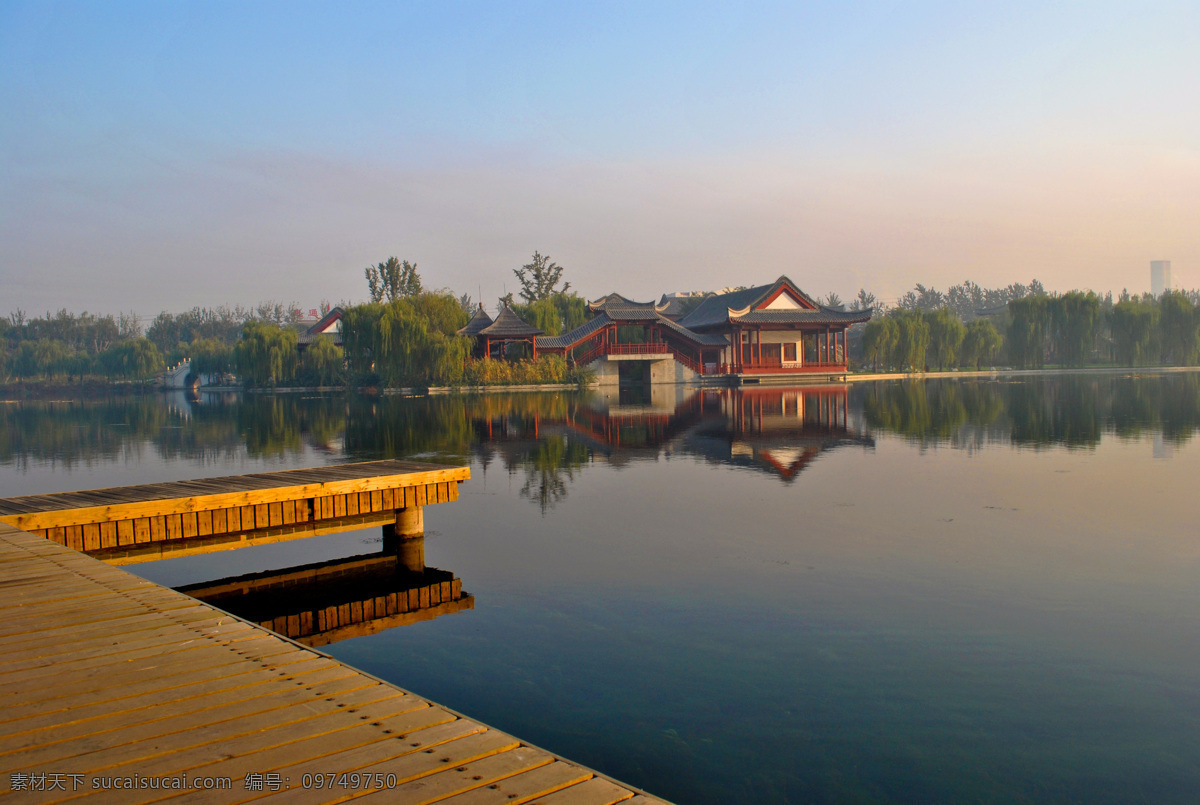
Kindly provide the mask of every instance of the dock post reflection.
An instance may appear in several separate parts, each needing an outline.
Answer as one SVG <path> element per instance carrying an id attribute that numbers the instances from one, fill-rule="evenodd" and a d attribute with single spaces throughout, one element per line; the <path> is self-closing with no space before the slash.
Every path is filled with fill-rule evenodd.
<path id="1" fill-rule="evenodd" d="M 383 539 L 383 553 L 397 557 L 399 566 L 413 573 L 423 573 L 425 569 L 423 506 L 412 506 L 396 511 L 396 523 L 382 525 Z"/>

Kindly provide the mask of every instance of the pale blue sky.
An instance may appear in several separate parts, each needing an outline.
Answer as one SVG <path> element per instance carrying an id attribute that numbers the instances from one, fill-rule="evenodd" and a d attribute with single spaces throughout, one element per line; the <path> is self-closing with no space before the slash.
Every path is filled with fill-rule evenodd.
<path id="1" fill-rule="evenodd" d="M 536 248 L 565 266 L 573 285 L 590 298 L 615 290 L 643 300 L 666 291 L 766 282 L 785 272 L 812 294 L 853 295 L 861 285 L 892 299 L 918 281 L 942 287 L 969 278 L 990 286 L 1038 277 L 1051 289 L 1148 290 L 1150 259 L 1171 259 L 1182 283 L 1200 287 L 1200 11 L 1196 4 L 941 4 L 454 3 L 0 2 L 0 276 L 8 309 L 135 310 L 144 315 L 202 304 L 362 299 L 362 267 L 394 255 L 416 261 L 428 283 L 494 301 Z"/>

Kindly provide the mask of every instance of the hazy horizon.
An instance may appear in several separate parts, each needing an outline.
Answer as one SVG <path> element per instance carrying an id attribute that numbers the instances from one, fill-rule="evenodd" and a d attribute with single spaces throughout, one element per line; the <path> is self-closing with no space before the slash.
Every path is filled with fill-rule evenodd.
<path id="1" fill-rule="evenodd" d="M 1200 287 L 1200 107 L 1195 105 L 1200 9 L 1183 3 L 1073 7 L 903 4 L 720 7 L 674 3 L 573 8 L 545 5 L 209 4 L 0 2 L 0 194 L 0 266 L 7 311 L 171 312 L 272 299 L 301 306 L 366 299 L 363 269 L 392 255 L 416 262 L 428 288 L 446 287 L 492 306 L 536 249 L 561 264 L 574 290 L 591 299 L 612 291 L 640 300 L 668 292 L 763 284 L 785 273 L 811 295 L 851 298 L 863 287 L 890 303 L 918 282 L 942 289 L 969 279 L 989 288 L 1038 279 L 1050 290 L 1147 291 L 1152 260 L 1170 259 L 1176 287 Z"/>

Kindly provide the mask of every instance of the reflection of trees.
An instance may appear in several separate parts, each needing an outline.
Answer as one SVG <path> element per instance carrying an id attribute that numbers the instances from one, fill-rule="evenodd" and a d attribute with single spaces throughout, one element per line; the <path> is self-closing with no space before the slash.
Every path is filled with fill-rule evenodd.
<path id="1" fill-rule="evenodd" d="M 996 421 L 1004 405 L 985 384 L 963 381 L 932 384 L 920 381 L 906 381 L 891 383 L 871 383 L 862 401 L 864 415 L 869 426 L 893 432 L 921 442 L 954 441 L 975 444 L 981 439 L 980 428 L 985 429 Z"/>
<path id="2" fill-rule="evenodd" d="M 345 451 L 348 457 L 358 460 L 385 458 L 402 458 L 426 454 L 460 456 L 468 455 L 471 442 L 470 422 L 463 407 L 462 398 L 451 396 L 416 398 L 386 396 L 381 398 L 350 398 L 347 403 Z"/>
<path id="3" fill-rule="evenodd" d="M 1008 382 L 953 380 L 931 380 L 896 383 L 884 382 L 865 384 L 854 389 L 868 427 L 893 432 L 925 444 L 940 442 L 971 449 L 991 440 L 1031 446 L 1065 445 L 1069 447 L 1089 447 L 1097 445 L 1106 431 L 1127 439 L 1158 431 L 1174 443 L 1188 440 L 1200 426 L 1200 377 L 1191 373 L 1137 377 L 1111 375 L 1047 377 Z"/>
<path id="4" fill-rule="evenodd" d="M 567 484 L 575 479 L 576 472 L 590 460 L 590 454 L 585 446 L 564 436 L 552 436 L 538 441 L 524 457 L 525 482 L 520 491 L 521 496 L 537 502 L 543 513 L 567 496 Z"/>

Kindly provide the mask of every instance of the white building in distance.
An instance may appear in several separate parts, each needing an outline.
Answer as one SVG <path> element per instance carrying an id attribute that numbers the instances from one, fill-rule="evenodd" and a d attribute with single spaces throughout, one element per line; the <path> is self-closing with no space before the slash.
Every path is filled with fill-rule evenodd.
<path id="1" fill-rule="evenodd" d="M 1151 286 L 1152 294 L 1156 297 L 1163 295 L 1164 291 L 1172 289 L 1171 261 L 1167 260 L 1160 260 L 1156 261 L 1151 261 Z"/>

